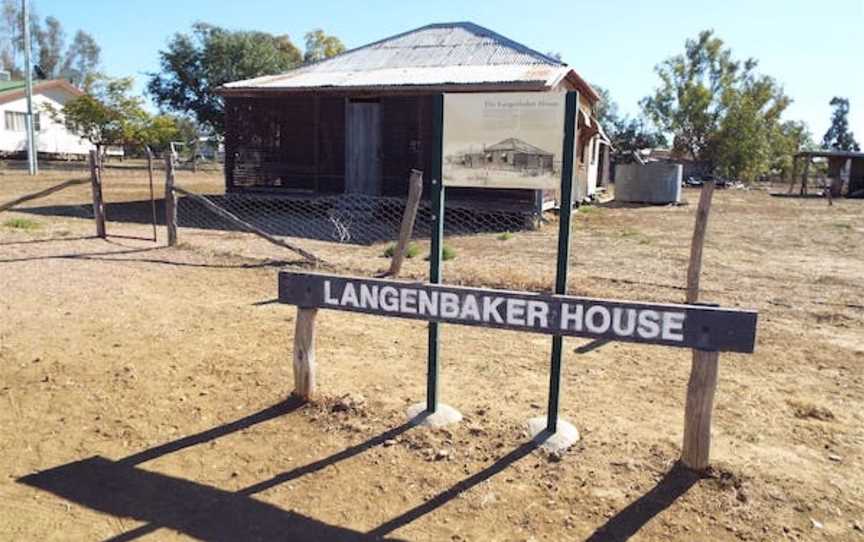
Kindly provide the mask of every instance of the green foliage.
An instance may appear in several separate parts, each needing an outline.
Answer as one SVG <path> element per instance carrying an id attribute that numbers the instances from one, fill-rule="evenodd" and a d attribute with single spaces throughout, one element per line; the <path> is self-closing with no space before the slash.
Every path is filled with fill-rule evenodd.
<path id="1" fill-rule="evenodd" d="M 686 40 L 684 54 L 672 56 L 654 68 L 661 81 L 654 94 L 643 99 L 641 103 L 644 112 L 661 130 L 675 134 L 673 149 L 680 154 L 687 154 L 694 160 L 707 159 L 712 137 L 717 131 L 726 108 L 726 93 L 735 87 L 736 83 L 751 72 L 757 63 L 751 58 L 741 63 L 733 60 L 731 50 L 724 47 L 723 41 L 715 36 L 713 31 L 705 30 L 695 39 Z"/>
<path id="2" fill-rule="evenodd" d="M 180 142 L 187 142 L 194 138 L 196 134 L 191 134 L 183 128 L 188 124 L 188 120 L 170 115 L 160 114 L 162 115 L 149 116 L 138 128 L 138 133 L 134 136 L 138 142 L 157 152 L 161 152 L 169 149 L 171 141 Z"/>
<path id="3" fill-rule="evenodd" d="M 413 258 L 420 254 L 420 247 L 413 243 L 409 243 L 408 247 L 406 248 L 405 257 L 409 259 Z M 391 258 L 394 256 L 396 249 L 397 245 L 396 243 L 392 243 L 387 246 L 383 253 L 383 257 Z"/>
<path id="4" fill-rule="evenodd" d="M 92 35 L 80 30 L 76 32 L 71 43 L 66 46 L 66 34 L 60 20 L 50 15 L 41 21 L 35 10 L 31 9 L 29 22 L 31 37 L 31 47 L 35 73 L 38 78 L 52 79 L 63 78 L 78 86 L 83 85 L 86 79 L 97 72 L 100 59 L 101 50 Z M 3 0 L 0 10 L 0 69 L 9 70 L 13 78 L 19 79 L 24 77 L 23 68 L 19 63 L 23 48 L 22 15 L 20 0 Z"/>
<path id="5" fill-rule="evenodd" d="M 848 98 L 835 97 L 831 100 L 830 104 L 834 110 L 832 114 L 831 126 L 826 132 L 823 137 L 822 144 L 822 148 L 848 151 L 860 151 L 860 146 L 854 137 L 854 133 L 850 131 L 848 125 L 849 102 Z"/>
<path id="6" fill-rule="evenodd" d="M 201 126 L 218 135 L 223 134 L 223 99 L 214 92 L 218 87 L 230 82 L 286 72 L 304 62 L 310 62 L 328 58 L 346 49 L 338 38 L 326 35 L 322 30 L 315 30 L 305 35 L 306 53 L 302 54 L 287 35 L 276 35 L 255 31 L 235 31 L 201 22 L 194 23 L 190 33 L 177 33 L 170 40 L 166 49 L 159 52 L 160 73 L 150 74 L 147 90 L 161 108 L 179 113 L 184 116 L 193 116 Z"/>
<path id="7" fill-rule="evenodd" d="M 130 95 L 133 83 L 132 78 L 123 78 L 115 79 L 101 77 L 89 79 L 85 87 L 85 95 L 67 101 L 59 111 L 48 104 L 44 107 L 57 122 L 65 122 L 75 133 L 91 142 L 99 149 L 107 145 L 118 145 L 141 142 L 142 136 L 149 121 L 149 116 L 143 108 L 141 98 Z"/>
<path id="8" fill-rule="evenodd" d="M 450 260 L 455 259 L 456 255 L 456 250 L 446 244 L 442 246 L 442 261 L 446 261 Z M 427 261 L 431 259 L 431 252 L 425 259 Z"/>
<path id="9" fill-rule="evenodd" d="M 709 163 L 720 173 L 734 179 L 753 180 L 772 171 L 785 173 L 789 169 L 792 155 L 807 141 L 807 129 L 801 123 L 783 124 L 779 118 L 792 101 L 773 78 L 755 73 L 757 61 L 751 58 L 741 61 L 733 59 L 731 50 L 711 31 L 702 31 L 697 38 L 686 40 L 684 53 L 669 58 L 655 68 L 661 83 L 653 94 L 640 101 L 644 114 L 664 132 L 674 134 L 673 153 Z"/>
<path id="10" fill-rule="evenodd" d="M 505 231 L 505 232 L 500 233 L 496 238 L 501 241 L 505 241 L 509 240 L 513 238 L 513 234 L 509 231 Z"/>
<path id="11" fill-rule="evenodd" d="M 606 88 L 596 84 L 591 84 L 592 87 L 601 98 L 594 106 L 593 114 L 601 126 L 607 128 L 619 120 L 618 104 L 612 98 L 610 91 Z"/>
<path id="12" fill-rule="evenodd" d="M 456 250 L 451 247 L 447 245 L 443 245 L 442 250 L 442 261 L 448 261 L 456 258 Z"/>
<path id="13" fill-rule="evenodd" d="M 778 134 L 783 129 L 779 121 L 781 114 L 792 101 L 784 94 L 772 78 L 764 76 L 754 77 L 748 76 L 738 88 L 728 89 L 725 98 L 726 110 L 718 129 L 712 140 L 713 146 L 711 156 L 721 174 L 733 179 L 753 180 L 770 171 L 777 160 L 775 152 L 788 145 L 777 141 Z"/>
<path id="14" fill-rule="evenodd" d="M 614 162 L 619 163 L 631 162 L 633 152 L 648 148 L 662 147 L 666 145 L 666 137 L 661 133 L 652 129 L 641 119 L 619 115 L 618 105 L 613 99 L 608 89 L 598 85 L 591 85 L 599 93 L 601 100 L 594 106 L 594 114 L 600 124 L 606 132 L 613 146 L 615 155 Z"/>
<path id="15" fill-rule="evenodd" d="M 13 218 L 5 221 L 4 226 L 15 229 L 31 230 L 36 229 L 40 227 L 39 223 L 33 220 L 25 218 Z"/>
<path id="16" fill-rule="evenodd" d="M 300 52 L 287 35 L 272 35 L 264 32 L 244 31 L 231 31 L 224 28 L 199 22 L 194 24 L 190 34 L 178 33 L 171 38 L 166 49 L 159 52 L 161 73 L 151 74 L 147 87 L 148 92 L 160 107 L 186 115 L 192 115 L 202 125 L 220 135 L 223 130 L 223 101 L 213 92 L 220 86 L 229 82 L 285 72 L 300 63 L 302 59 Z"/>
<path id="17" fill-rule="evenodd" d="M 334 56 L 345 51 L 345 46 L 337 37 L 326 35 L 322 29 L 316 29 L 305 34 L 305 51 L 303 60 L 307 63 L 320 61 Z"/>

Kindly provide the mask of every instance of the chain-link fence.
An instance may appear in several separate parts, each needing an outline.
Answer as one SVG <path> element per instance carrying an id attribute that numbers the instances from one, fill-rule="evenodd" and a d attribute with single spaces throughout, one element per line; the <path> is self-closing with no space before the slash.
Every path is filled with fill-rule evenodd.
<path id="1" fill-rule="evenodd" d="M 349 244 L 368 245 L 397 239 L 406 204 L 404 198 L 378 197 L 346 194 L 308 198 L 238 194 L 210 195 L 202 194 L 213 204 L 270 235 Z M 447 202 L 445 206 L 445 235 L 459 235 L 510 232 L 538 227 L 540 217 L 532 211 L 498 211 L 478 208 L 467 202 Z M 240 229 L 237 224 L 216 214 L 201 202 L 191 197 L 179 196 L 178 201 L 178 227 L 231 231 Z M 433 211 L 429 201 L 420 201 L 412 238 L 428 238 L 433 221 Z"/>

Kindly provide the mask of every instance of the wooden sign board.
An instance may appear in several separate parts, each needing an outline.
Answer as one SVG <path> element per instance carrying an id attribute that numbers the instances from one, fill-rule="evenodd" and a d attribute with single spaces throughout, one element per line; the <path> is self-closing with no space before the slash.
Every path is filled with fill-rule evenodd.
<path id="1" fill-rule="evenodd" d="M 446 323 L 496 328 L 563 336 L 573 336 L 691 348 L 710 351 L 728 351 L 749 353 L 754 351 L 757 316 L 755 311 L 692 305 L 646 303 L 559 295 L 548 295 L 478 288 L 450 286 L 377 279 L 357 278 L 323 274 L 282 271 L 279 275 L 279 302 L 305 308 L 320 308 Z"/>

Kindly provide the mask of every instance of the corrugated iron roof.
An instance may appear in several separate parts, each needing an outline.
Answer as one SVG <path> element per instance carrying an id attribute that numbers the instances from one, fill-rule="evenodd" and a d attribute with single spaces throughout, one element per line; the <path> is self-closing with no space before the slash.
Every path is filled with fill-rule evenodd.
<path id="1" fill-rule="evenodd" d="M 559 61 L 480 26 L 469 22 L 431 24 L 348 51 L 334 57 L 281 74 L 228 83 L 225 89 L 292 89 L 334 87 L 340 88 L 363 87 L 503 83 L 534 83 L 547 87 L 555 86 L 572 70 Z"/>

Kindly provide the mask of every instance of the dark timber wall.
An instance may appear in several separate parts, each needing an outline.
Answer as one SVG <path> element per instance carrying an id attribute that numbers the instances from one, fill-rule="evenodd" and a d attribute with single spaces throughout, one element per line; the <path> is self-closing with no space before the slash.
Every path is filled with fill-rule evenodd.
<path id="1" fill-rule="evenodd" d="M 225 102 L 225 163 L 226 189 L 230 192 L 248 192 L 293 195 L 305 194 L 310 196 L 340 194 L 345 191 L 346 104 L 353 99 L 345 96 L 298 94 L 278 97 L 226 97 Z M 363 101 L 380 103 L 381 172 L 381 196 L 406 196 L 409 171 L 414 168 L 427 172 L 431 171 L 432 151 L 432 95 L 413 96 L 386 96 L 357 98 Z M 479 207 L 506 210 L 532 210 L 535 203 L 535 191 L 454 188 L 448 191 L 448 200 L 472 201 Z M 424 175 L 424 183 L 428 184 L 428 175 Z"/>

